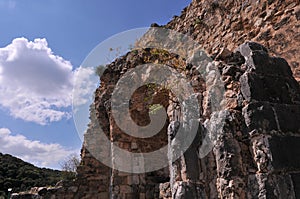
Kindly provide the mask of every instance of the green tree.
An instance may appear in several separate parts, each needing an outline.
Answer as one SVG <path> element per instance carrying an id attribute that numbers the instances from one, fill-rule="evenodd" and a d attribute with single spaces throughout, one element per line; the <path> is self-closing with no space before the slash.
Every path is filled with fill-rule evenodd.
<path id="1" fill-rule="evenodd" d="M 62 176 L 64 180 L 71 180 L 75 179 L 77 173 L 77 169 L 80 164 L 80 157 L 76 154 L 75 153 L 70 155 L 60 164 L 62 171 Z"/>

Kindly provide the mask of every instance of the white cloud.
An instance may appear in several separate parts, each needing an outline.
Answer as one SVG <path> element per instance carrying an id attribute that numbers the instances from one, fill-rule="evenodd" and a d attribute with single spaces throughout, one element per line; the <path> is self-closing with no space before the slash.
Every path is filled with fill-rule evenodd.
<path id="1" fill-rule="evenodd" d="M 13 155 L 23 160 L 31 163 L 37 166 L 43 167 L 58 168 L 59 163 L 65 160 L 65 158 L 74 153 L 78 153 L 78 150 L 69 150 L 65 148 L 58 144 L 50 144 L 42 143 L 39 141 L 28 140 L 25 136 L 21 135 L 13 135 L 9 129 L 5 128 L 0 128 L 0 152 L 5 154 L 6 153 Z"/>
<path id="2" fill-rule="evenodd" d="M 65 60 L 61 57 L 54 54 L 48 46 L 46 39 L 36 39 L 33 41 L 29 41 L 25 38 L 18 38 L 13 40 L 11 44 L 3 48 L 0 48 L 0 105 L 8 110 L 13 117 L 22 119 L 28 121 L 35 122 L 42 125 L 70 117 L 71 98 L 73 86 L 73 78 L 74 74 L 72 70 L 72 66 L 70 62 Z"/>
<path id="3" fill-rule="evenodd" d="M 91 67 L 79 67 L 75 72 L 74 71 L 75 81 L 73 93 L 73 108 L 75 108 L 78 106 L 83 105 L 87 103 L 91 103 L 93 99 L 93 94 L 96 89 L 98 80 L 99 78 L 95 73 L 95 69 Z"/>

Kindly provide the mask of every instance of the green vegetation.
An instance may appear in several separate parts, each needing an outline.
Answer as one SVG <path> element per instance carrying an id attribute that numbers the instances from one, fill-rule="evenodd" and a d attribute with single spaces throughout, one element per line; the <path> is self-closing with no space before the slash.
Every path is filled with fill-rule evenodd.
<path id="1" fill-rule="evenodd" d="M 159 104 L 152 104 L 154 105 L 150 105 L 149 109 L 149 113 L 153 115 L 157 113 L 157 111 L 158 111 L 163 108 L 163 106 Z"/>
<path id="2" fill-rule="evenodd" d="M 7 195 L 8 188 L 12 188 L 12 192 L 17 192 L 24 191 L 28 190 L 33 187 L 49 186 L 53 186 L 59 181 L 63 179 L 62 172 L 57 170 L 42 168 L 35 167 L 34 165 L 30 164 L 10 155 L 0 153 L 0 197 Z"/>
<path id="3" fill-rule="evenodd" d="M 72 181 L 76 179 L 77 171 L 78 166 L 80 165 L 80 157 L 76 154 L 75 153 L 70 155 L 60 164 L 62 170 L 62 174 L 63 180 L 68 181 Z"/>
<path id="4" fill-rule="evenodd" d="M 201 24 L 201 20 L 198 18 L 196 18 L 194 22 L 194 24 Z"/>

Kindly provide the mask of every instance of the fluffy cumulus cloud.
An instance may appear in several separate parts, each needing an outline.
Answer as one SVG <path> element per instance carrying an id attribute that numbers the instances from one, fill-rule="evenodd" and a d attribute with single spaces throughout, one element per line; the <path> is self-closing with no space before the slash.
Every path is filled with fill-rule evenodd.
<path id="1" fill-rule="evenodd" d="M 73 105 L 75 108 L 79 106 L 83 105 L 87 103 L 91 103 L 93 99 L 93 94 L 96 88 L 98 80 L 99 79 L 95 73 L 95 72 L 94 68 L 90 67 L 80 67 L 74 72 L 74 76 L 75 82 L 74 80 L 73 99 Z"/>
<path id="2" fill-rule="evenodd" d="M 50 144 L 42 143 L 39 141 L 33 141 L 28 139 L 22 135 L 13 135 L 9 129 L 4 128 L 0 128 L 0 149 L 1 153 L 5 153 L 13 155 L 23 160 L 31 163 L 41 167 L 45 167 L 58 168 L 60 163 L 64 161 L 69 155 L 74 153 L 78 153 L 79 150 L 69 150 L 65 148 L 58 144 Z"/>
<path id="3" fill-rule="evenodd" d="M 48 46 L 46 39 L 36 39 L 33 41 L 29 41 L 25 38 L 17 38 L 12 41 L 12 43 L 7 46 L 0 49 L 0 106 L 8 110 L 13 117 L 22 119 L 28 121 L 35 122 L 42 125 L 70 117 L 70 110 L 72 94 L 74 73 L 73 68 L 70 62 L 65 60 L 61 57 L 54 54 Z"/>

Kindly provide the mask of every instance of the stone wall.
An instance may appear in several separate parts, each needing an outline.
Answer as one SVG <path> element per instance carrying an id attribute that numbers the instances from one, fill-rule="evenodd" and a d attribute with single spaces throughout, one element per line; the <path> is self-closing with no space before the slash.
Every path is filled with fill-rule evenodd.
<path id="1" fill-rule="evenodd" d="M 107 199 L 110 195 L 114 198 L 228 198 L 299 198 L 299 153 L 296 146 L 300 144 L 299 130 L 300 104 L 300 90 L 299 85 L 292 75 L 290 67 L 284 59 L 276 57 L 270 57 L 267 49 L 259 44 L 249 42 L 242 45 L 232 53 L 220 53 L 213 63 L 218 67 L 225 85 L 225 101 L 223 101 L 225 109 L 225 125 L 219 130 L 218 138 L 212 151 L 204 158 L 198 158 L 198 148 L 201 141 L 201 136 L 205 131 L 205 122 L 201 124 L 198 134 L 199 136 L 179 160 L 170 163 L 169 167 L 155 172 L 140 174 L 123 173 L 113 169 L 110 175 L 106 173 L 109 178 L 110 184 L 99 183 L 93 188 L 106 187 Z M 186 74 L 193 83 L 193 87 L 201 95 L 202 121 L 217 120 L 221 113 L 209 112 L 207 89 L 202 86 L 200 74 L 196 72 L 196 66 L 189 67 L 183 60 L 179 60 L 175 55 L 163 53 L 164 57 L 157 57 L 156 50 L 143 50 L 127 55 L 130 59 L 120 59 L 110 65 L 103 76 L 101 85 L 97 91 L 95 104 L 98 110 L 96 114 L 102 128 L 106 126 L 108 136 L 120 146 L 130 151 L 138 150 L 146 151 L 172 142 L 165 136 L 168 135 L 167 128 L 163 128 L 157 136 L 146 141 L 136 139 L 124 134 L 116 125 L 110 115 L 110 108 L 106 102 L 110 100 L 110 94 L 114 85 L 122 74 L 118 68 L 126 71 L 130 67 L 157 60 L 161 63 L 169 65 Z M 144 99 L 145 87 L 132 96 L 137 103 L 132 106 L 133 117 L 137 123 L 147 122 L 148 105 L 138 99 Z M 170 96 L 159 93 L 151 94 L 161 100 L 168 111 L 168 119 L 169 127 L 174 124 L 174 102 L 167 101 Z M 90 163 L 83 155 L 83 169 Z"/>
<path id="2" fill-rule="evenodd" d="M 300 87 L 293 77 L 290 67 L 284 59 L 275 57 L 270 57 L 266 48 L 256 43 L 247 43 L 240 46 L 234 53 L 220 54 L 213 63 L 217 66 L 222 76 L 226 90 L 224 103 L 225 125 L 221 127 L 213 150 L 206 157 L 198 158 L 198 148 L 201 142 L 201 138 L 206 129 L 205 122 L 200 125 L 198 135 L 191 146 L 182 157 L 165 168 L 158 171 L 141 174 L 124 173 L 109 168 L 98 161 L 83 146 L 82 155 L 83 160 L 78 170 L 77 180 L 70 185 L 65 185 L 58 189 L 52 198 L 146 198 L 162 198 L 166 199 L 175 198 L 293 198 L 300 197 L 299 187 L 300 165 L 298 145 L 300 144 L 300 130 L 299 126 L 300 106 Z M 156 60 L 160 60 L 164 64 L 168 63 L 181 72 L 185 71 L 191 81 L 198 80 L 194 85 L 194 89 L 201 95 L 201 114 L 203 120 L 217 120 L 221 113 L 209 112 L 207 89 L 201 86 L 201 76 L 195 71 L 195 66 L 187 67 L 186 63 L 175 55 L 164 53 L 164 57 L 157 57 L 157 50 L 141 50 L 136 53 L 131 52 L 127 55 L 130 59 L 119 59 L 112 63 L 102 77 L 101 86 L 97 89 L 95 103 L 96 111 L 91 113 L 91 123 L 86 134 L 86 141 L 89 135 L 99 131 L 100 126 L 105 129 L 107 136 L 119 146 L 131 151 L 138 150 L 143 152 L 173 142 L 168 136 L 167 128 L 163 128 L 157 136 L 146 141 L 130 137 L 122 132 L 116 125 L 111 117 L 109 101 L 113 86 L 121 76 L 119 69 L 127 70 L 131 67 Z M 136 102 L 131 108 L 136 122 L 147 122 L 147 102 L 138 99 L 144 99 L 147 88 L 142 88 L 133 95 Z M 169 101 L 170 96 L 157 91 L 153 96 L 161 101 L 168 110 L 168 116 L 169 130 L 174 123 L 172 116 L 176 108 Z M 112 153 L 111 148 L 104 153 Z M 87 144 L 97 144 L 90 141 Z M 43 197 L 47 198 L 46 191 Z M 139 112 L 136 107 L 140 107 Z"/>
<path id="3" fill-rule="evenodd" d="M 219 112 L 211 112 L 209 106 L 208 87 L 203 86 L 202 77 L 197 71 L 195 66 L 188 65 L 186 61 L 173 54 L 154 49 L 146 49 L 132 52 L 110 64 L 102 77 L 101 86 L 96 90 L 95 104 L 96 110 L 91 112 L 91 122 L 85 137 L 86 141 L 82 150 L 82 161 L 76 181 L 49 191 L 44 191 L 39 194 L 33 194 L 35 198 L 113 198 L 130 199 L 139 198 L 143 199 L 158 198 L 168 199 L 173 198 L 280 198 L 300 198 L 299 181 L 300 177 L 300 155 L 297 147 L 300 143 L 300 90 L 299 85 L 293 77 L 292 72 L 288 64 L 284 59 L 276 57 L 270 57 L 267 49 L 259 44 L 250 41 L 241 45 L 233 52 L 220 53 L 212 63 L 218 68 L 225 87 L 225 98 L 222 102 L 224 109 Z M 132 152 L 144 152 L 151 151 L 166 144 L 172 146 L 172 140 L 169 136 L 173 133 L 175 123 L 174 112 L 178 111 L 170 94 L 163 90 L 149 91 L 147 87 L 142 87 L 133 94 L 132 98 L 134 102 L 130 108 L 134 121 L 140 124 L 147 124 L 148 120 L 149 104 L 161 102 L 168 113 L 167 125 L 157 135 L 146 140 L 134 138 L 122 132 L 115 123 L 111 115 L 110 98 L 115 84 L 125 71 L 143 63 L 152 63 L 156 60 L 161 63 L 169 65 L 182 73 L 186 74 L 194 89 L 199 95 L 201 111 L 200 125 L 196 138 L 189 149 L 176 162 L 170 162 L 168 167 L 157 171 L 141 174 L 126 173 L 107 167 L 93 157 L 85 147 L 96 147 L 100 144 L 88 138 L 98 132 L 101 127 L 109 139 L 120 147 Z M 212 151 L 204 157 L 200 158 L 198 154 L 202 140 L 203 134 L 207 133 L 207 121 L 213 123 L 221 117 L 225 118 L 225 125 L 218 129 L 217 139 Z M 102 153 L 113 154 L 114 148 L 109 148 Z M 12 198 L 25 198 L 18 194 Z M 150 101 L 139 100 L 152 97 Z"/>
<path id="4" fill-rule="evenodd" d="M 269 0 L 260 1 L 248 0 L 242 1 L 230 0 L 226 1 L 208 0 L 193 0 L 191 4 L 183 10 L 181 16 L 174 16 L 173 20 L 165 26 L 185 34 L 190 34 L 195 40 L 199 42 L 208 53 L 214 55 L 218 54 L 224 47 L 233 50 L 239 45 L 247 41 L 256 41 L 268 48 L 271 55 L 285 58 L 291 67 L 296 80 L 300 81 L 299 51 L 300 41 L 300 4 L 298 0 Z"/>

